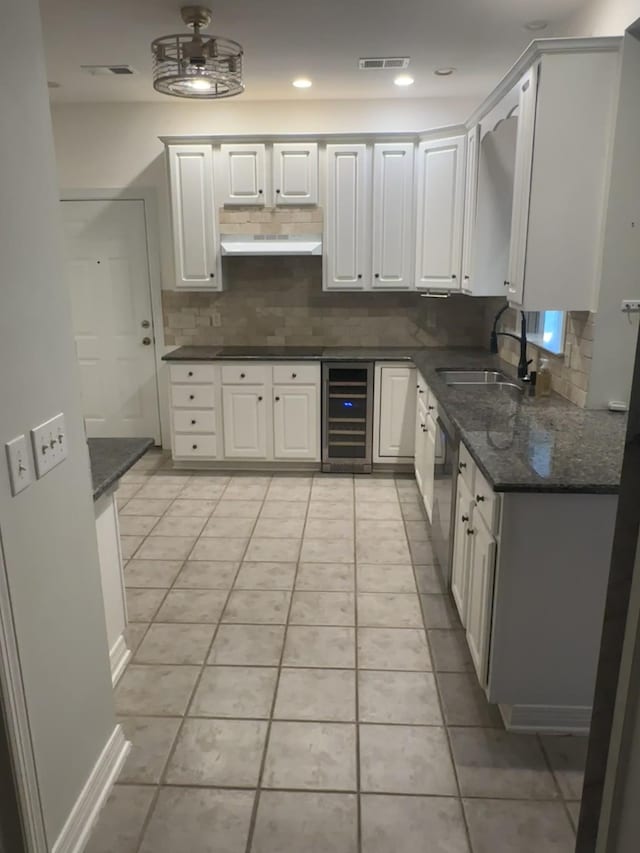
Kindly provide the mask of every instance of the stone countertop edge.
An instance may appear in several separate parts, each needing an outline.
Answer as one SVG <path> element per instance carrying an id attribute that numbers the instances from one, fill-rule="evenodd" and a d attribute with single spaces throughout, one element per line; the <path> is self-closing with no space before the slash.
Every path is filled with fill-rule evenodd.
<path id="1" fill-rule="evenodd" d="M 268 353 L 269 347 L 265 347 L 265 353 L 253 352 L 245 354 L 240 353 L 220 354 L 224 346 L 196 346 L 182 346 L 162 356 L 162 360 L 167 362 L 226 361 L 251 361 L 255 360 L 282 361 L 356 360 L 386 360 L 411 361 L 418 347 L 319 347 L 319 352 L 311 354 L 303 354 L 296 352 L 296 348 L 292 346 L 292 355 Z M 252 350 L 259 349 L 252 346 Z"/>
<path id="2" fill-rule="evenodd" d="M 93 496 L 94 502 L 107 492 L 154 444 L 154 440 L 150 438 L 91 438 L 87 439 L 90 461 L 93 489 Z"/>

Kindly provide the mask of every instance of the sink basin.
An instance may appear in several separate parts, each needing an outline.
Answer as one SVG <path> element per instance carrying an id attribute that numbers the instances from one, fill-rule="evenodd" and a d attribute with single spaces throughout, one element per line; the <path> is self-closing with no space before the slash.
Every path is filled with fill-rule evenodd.
<path id="1" fill-rule="evenodd" d="M 509 377 L 497 370 L 481 370 L 451 369 L 441 368 L 436 370 L 442 380 L 448 385 L 461 384 L 485 385 L 494 384 L 509 384 L 515 387 L 519 387 Z"/>

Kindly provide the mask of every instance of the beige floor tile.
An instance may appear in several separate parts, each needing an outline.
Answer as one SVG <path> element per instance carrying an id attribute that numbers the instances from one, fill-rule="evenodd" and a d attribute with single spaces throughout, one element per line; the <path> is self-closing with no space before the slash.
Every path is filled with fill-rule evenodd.
<path id="1" fill-rule="evenodd" d="M 462 796 L 494 798 L 555 800 L 558 796 L 553 777 L 547 766 L 544 755 L 536 737 L 487 728 L 453 727 L 449 729 L 452 751 Z"/>
<path id="2" fill-rule="evenodd" d="M 259 513 L 263 505 L 261 500 L 227 500 L 223 498 L 217 505 L 213 513 L 213 517 L 220 518 L 248 518 L 257 519 Z"/>
<path id="3" fill-rule="evenodd" d="M 426 521 L 421 520 L 415 521 L 406 520 L 406 531 L 408 539 L 415 542 L 431 542 L 431 537 L 430 530 Z"/>
<path id="4" fill-rule="evenodd" d="M 356 719 L 355 671 L 351 670 L 335 669 L 283 669 L 280 678 L 274 713 L 274 719 L 350 722 Z"/>
<path id="5" fill-rule="evenodd" d="M 344 790 L 354 791 L 356 787 L 356 728 L 354 724 L 333 723 L 289 722 L 273 721 L 271 729 L 264 771 L 263 788 L 294 788 L 337 791 Z"/>
<path id="6" fill-rule="evenodd" d="M 268 589 L 272 590 L 283 589 L 292 589 L 296 570 L 296 563 L 270 562 L 246 562 L 242 566 L 235 581 L 234 588 L 239 589 Z"/>
<path id="7" fill-rule="evenodd" d="M 184 714 L 200 671 L 198 666 L 144 665 L 133 664 L 128 667 L 115 689 L 116 713 L 128 715 L 147 715 L 180 716 Z"/>
<path id="8" fill-rule="evenodd" d="M 411 564 L 411 558 L 405 537 L 395 539 L 370 539 L 366 540 L 356 539 L 356 559 L 357 563 L 369 564 L 373 563 L 392 564 Z"/>
<path id="9" fill-rule="evenodd" d="M 341 592 L 294 591 L 290 619 L 291 625 L 355 625 L 355 597 L 352 593 Z"/>
<path id="10" fill-rule="evenodd" d="M 145 536 L 149 534 L 153 528 L 158 522 L 158 517 L 150 516 L 123 515 L 119 520 L 119 527 L 121 536 Z"/>
<path id="11" fill-rule="evenodd" d="M 414 564 L 432 564 L 435 562 L 435 558 L 432 546 L 430 542 L 422 541 L 416 541 L 409 539 L 409 547 L 411 554 L 411 558 Z"/>
<path id="12" fill-rule="evenodd" d="M 360 725 L 361 788 L 365 792 L 374 792 L 457 796 L 457 786 L 444 728 L 403 726 L 373 725 Z"/>
<path id="13" fill-rule="evenodd" d="M 222 561 L 240 561 L 243 557 L 249 540 L 245 538 L 200 538 L 196 543 L 189 555 L 189 560 Z"/>
<path id="14" fill-rule="evenodd" d="M 360 672 L 358 676 L 359 718 L 361 722 L 384 723 L 394 723 L 410 725 L 425 725 L 430 726 L 443 724 L 434 675 L 427 672 L 401 672 L 368 670 Z"/>
<path id="15" fill-rule="evenodd" d="M 311 489 L 311 483 L 298 485 L 290 484 L 282 484 L 275 480 L 273 480 L 267 492 L 266 497 L 267 501 L 273 500 L 280 501 L 303 501 L 308 500 Z"/>
<path id="16" fill-rule="evenodd" d="M 179 481 L 174 483 L 162 482 L 155 482 L 155 478 L 151 478 L 148 483 L 137 492 L 136 497 L 142 500 L 147 499 L 172 499 L 178 497 L 184 488 L 184 483 Z"/>
<path id="17" fill-rule="evenodd" d="M 308 503 L 305 501 L 267 500 L 264 504 L 260 514 L 260 519 L 302 519 L 306 518 Z"/>
<path id="18" fill-rule="evenodd" d="M 155 784 L 159 783 L 181 722 L 181 718 L 141 717 L 121 717 L 118 721 L 122 725 L 125 737 L 131 742 L 132 746 L 123 769 L 118 779 L 121 783 L 134 783 Z"/>
<path id="19" fill-rule="evenodd" d="M 261 666 L 277 666 L 280 661 L 284 641 L 285 629 L 284 625 L 259 625 L 221 624 L 218 629 L 208 662 L 209 664 L 230 665 Z"/>
<path id="20" fill-rule="evenodd" d="M 333 501 L 313 499 L 313 496 L 308 508 L 308 519 L 344 520 L 343 519 L 354 517 L 354 509 L 353 498 L 343 499 L 337 499 Z"/>
<path id="21" fill-rule="evenodd" d="M 300 563 L 296 580 L 296 589 L 305 590 L 338 591 L 353 591 L 355 587 L 355 577 L 354 564 L 350 563 Z"/>
<path id="22" fill-rule="evenodd" d="M 132 558 L 136 553 L 143 542 L 145 538 L 143 535 L 121 535 L 120 538 L 122 559 L 127 560 Z"/>
<path id="23" fill-rule="evenodd" d="M 255 523 L 254 518 L 230 517 L 221 517 L 213 516 L 206 524 L 202 532 L 203 537 L 247 539 L 251 536 Z"/>
<path id="24" fill-rule="evenodd" d="M 158 523 L 153 532 L 156 536 L 183 537 L 197 537 L 201 532 L 205 524 L 205 519 L 201 517 L 177 516 L 164 516 Z"/>
<path id="25" fill-rule="evenodd" d="M 213 623 L 219 621 L 228 593 L 224 590 L 182 590 L 172 589 L 168 594 L 156 617 L 159 622 Z"/>
<path id="26" fill-rule="evenodd" d="M 187 561 L 174 582 L 174 588 L 226 589 L 232 586 L 240 565 L 240 562 L 228 561 Z"/>
<path id="27" fill-rule="evenodd" d="M 263 791 L 260 796 L 252 847 L 252 853 L 282 853 L 286 851 L 297 851 L 307 853 L 357 853 L 358 848 L 357 833 L 357 797 L 353 794 L 339 794 L 304 792 Z"/>
<path id="28" fill-rule="evenodd" d="M 355 629 L 351 627 L 336 627 L 296 626 L 290 625 L 287 632 L 283 661 L 284 666 L 340 668 L 355 668 Z"/>
<path id="29" fill-rule="evenodd" d="M 117 497 L 121 499 L 128 500 L 134 497 L 143 487 L 144 483 L 121 483 L 117 490 Z"/>
<path id="30" fill-rule="evenodd" d="M 132 559 L 127 564 L 124 572 L 125 586 L 130 587 L 147 587 L 166 588 L 170 587 L 176 578 L 183 564 L 181 560 L 148 560 Z"/>
<path id="31" fill-rule="evenodd" d="M 445 721 L 448 726 L 474 726 L 503 728 L 501 717 L 497 706 L 488 704 L 484 693 L 478 683 L 475 673 L 438 672 L 437 678 Z"/>
<path id="32" fill-rule="evenodd" d="M 429 629 L 428 636 L 435 670 L 439 672 L 473 672 L 473 663 L 469 652 L 464 630 Z"/>
<path id="33" fill-rule="evenodd" d="M 573 825 L 574 831 L 577 831 L 579 822 L 581 806 L 581 801 L 572 801 L 570 802 L 565 802 L 565 805 L 569 813 L 572 825 Z"/>
<path id="34" fill-rule="evenodd" d="M 575 840 L 569 818 L 562 803 L 528 801 L 477 799 L 464 799 L 463 803 L 474 853 L 545 853 L 574 853 Z"/>
<path id="35" fill-rule="evenodd" d="M 396 539 L 406 540 L 406 536 L 404 522 L 400 520 L 382 520 L 358 519 L 356 523 L 356 537 L 361 540 Z"/>
<path id="36" fill-rule="evenodd" d="M 259 538 L 255 536 L 250 541 L 245 556 L 245 560 L 252 562 L 297 562 L 299 556 L 300 546 L 300 539 L 276 538 Z"/>
<path id="37" fill-rule="evenodd" d="M 333 541 L 329 539 L 313 539 L 306 537 L 303 540 L 300 561 L 306 563 L 313 563 L 315 562 L 354 563 L 354 545 L 352 540 L 346 539 L 342 539 Z"/>
<path id="38" fill-rule="evenodd" d="M 199 478 L 195 478 L 186 485 L 178 496 L 182 499 L 209 500 L 215 500 L 219 499 L 225 494 L 226 484 L 217 482 L 202 482 Z"/>
<path id="39" fill-rule="evenodd" d="M 257 785 L 268 726 L 267 721 L 251 720 L 186 719 L 166 773 L 166 784 L 253 787 Z"/>
<path id="40" fill-rule="evenodd" d="M 430 671 L 432 667 L 429 651 L 424 630 L 408 628 L 358 628 L 358 666 L 363 669 L 385 670 Z"/>
<path id="41" fill-rule="evenodd" d="M 113 789 L 101 813 L 97 824 L 93 830 L 86 848 L 87 853 L 137 853 L 139 840 L 155 794 L 155 788 L 126 785 L 117 785 Z"/>
<path id="42" fill-rule="evenodd" d="M 365 499 L 361 499 L 357 501 L 356 510 L 356 521 L 377 520 L 401 521 L 402 517 L 400 509 L 400 504 L 396 501 L 370 501 Z"/>
<path id="43" fill-rule="evenodd" d="M 354 538 L 354 523 L 351 517 L 340 519 L 329 519 L 309 518 L 306 523 L 304 535 L 308 539 L 348 540 L 352 541 Z"/>
<path id="44" fill-rule="evenodd" d="M 457 799 L 442 797 L 422 797 L 365 795 L 361 797 L 362 820 L 362 853 L 432 853 L 470 853 L 461 805 Z"/>
<path id="45" fill-rule="evenodd" d="M 168 624 L 156 622 L 150 626 L 148 631 L 137 651 L 134 659 L 136 663 L 153 664 L 203 664 L 214 636 L 215 624 Z"/>
<path id="46" fill-rule="evenodd" d="M 262 516 L 257 521 L 253 534 L 256 538 L 301 539 L 304 527 L 304 518 L 266 518 Z"/>
<path id="47" fill-rule="evenodd" d="M 139 853 L 176 853 L 181 850 L 190 853 L 239 853 L 245 850 L 248 836 L 255 793 L 251 791 L 234 791 L 197 788 L 181 788 L 163 787 L 160 792 Z"/>
<path id="48" fill-rule="evenodd" d="M 403 518 L 407 521 L 417 521 L 424 522 L 426 519 L 426 515 L 424 507 L 420 501 L 414 501 L 400 502 L 400 510 Z"/>
<path id="49" fill-rule="evenodd" d="M 172 503 L 171 499 L 144 499 L 134 498 L 127 501 L 126 505 L 119 513 L 124 516 L 134 515 L 141 516 L 162 516 Z"/>
<path id="50" fill-rule="evenodd" d="M 165 514 L 170 517 L 181 517 L 208 518 L 214 510 L 217 504 L 217 500 L 209 499 L 191 499 L 177 498 L 171 505 Z"/>
<path id="51" fill-rule="evenodd" d="M 180 537 L 176 536 L 172 537 L 150 535 L 136 553 L 136 557 L 140 559 L 183 560 L 187 558 L 196 541 L 195 537 Z"/>
<path id="52" fill-rule="evenodd" d="M 268 624 L 286 624 L 291 593 L 287 591 L 258 591 L 232 590 L 222 618 L 222 622 L 229 623 Z"/>
<path id="53" fill-rule="evenodd" d="M 155 616 L 166 594 L 166 589 L 127 589 L 126 594 L 128 619 L 130 623 L 141 622 L 150 622 Z"/>
<path id="54" fill-rule="evenodd" d="M 386 503 L 395 504 L 399 503 L 396 489 L 393 487 L 374 486 L 366 488 L 360 488 L 356 487 L 355 493 L 356 503 L 356 512 L 359 504 L 363 502 L 368 503 Z"/>
<path id="55" fill-rule="evenodd" d="M 149 623 L 139 622 L 130 622 L 124 632 L 125 640 L 128 649 L 134 654 L 139 646 L 149 626 Z"/>
<path id="56" fill-rule="evenodd" d="M 569 800 L 579 800 L 582 796 L 583 781 L 588 743 L 588 737 L 570 736 L 549 736 L 541 736 L 541 741 L 563 796 Z"/>
<path id="57" fill-rule="evenodd" d="M 424 623 L 427 629 L 453 629 L 460 628 L 461 624 L 454 603 L 448 594 L 441 595 L 421 594 L 420 597 L 424 619 Z"/>
<path id="58" fill-rule="evenodd" d="M 247 484 L 236 481 L 234 477 L 231 482 L 227 487 L 224 494 L 225 501 L 236 500 L 257 500 L 262 501 L 266 494 L 268 488 L 267 484 Z"/>
<path id="59" fill-rule="evenodd" d="M 357 583 L 359 592 L 416 593 L 416 585 L 413 570 L 411 564 L 394 564 L 376 563 L 372 564 L 358 563 L 357 568 Z"/>
<path id="60" fill-rule="evenodd" d="M 358 617 L 358 625 L 365 627 L 410 627 L 421 628 L 423 624 L 417 595 L 389 593 L 359 593 L 357 597 Z"/>
<path id="61" fill-rule="evenodd" d="M 315 480 L 311 490 L 310 499 L 313 502 L 330 501 L 352 501 L 354 496 L 353 485 L 349 482 L 326 484 L 319 484 Z"/>
<path id="62" fill-rule="evenodd" d="M 194 696 L 190 711 L 190 716 L 244 718 L 268 718 L 271 710 L 278 672 L 277 668 L 236 666 L 207 666 L 204 671 Z"/>
<path id="63" fill-rule="evenodd" d="M 447 591 L 446 584 L 442 578 L 438 565 L 415 565 L 414 567 L 418 591 L 421 593 L 432 594 L 445 594 Z"/>

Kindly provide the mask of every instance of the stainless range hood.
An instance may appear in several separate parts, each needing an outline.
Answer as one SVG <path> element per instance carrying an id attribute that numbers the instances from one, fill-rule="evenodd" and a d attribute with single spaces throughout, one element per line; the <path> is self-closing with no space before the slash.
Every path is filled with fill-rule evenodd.
<path id="1" fill-rule="evenodd" d="M 221 234 L 221 241 L 222 254 L 228 256 L 234 255 L 239 256 L 261 256 L 322 255 L 322 236 L 318 234 L 293 235 L 237 234 Z"/>

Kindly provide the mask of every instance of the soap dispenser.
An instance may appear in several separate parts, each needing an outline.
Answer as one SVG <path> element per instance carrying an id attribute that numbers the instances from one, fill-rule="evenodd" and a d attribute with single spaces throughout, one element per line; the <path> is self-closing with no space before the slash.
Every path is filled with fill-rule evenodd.
<path id="1" fill-rule="evenodd" d="M 548 359 L 546 358 L 541 358 L 538 366 L 536 386 L 536 396 L 542 397 L 546 397 L 550 396 L 551 390 L 552 377 Z"/>

